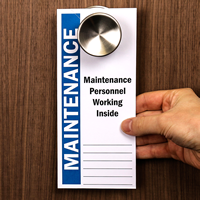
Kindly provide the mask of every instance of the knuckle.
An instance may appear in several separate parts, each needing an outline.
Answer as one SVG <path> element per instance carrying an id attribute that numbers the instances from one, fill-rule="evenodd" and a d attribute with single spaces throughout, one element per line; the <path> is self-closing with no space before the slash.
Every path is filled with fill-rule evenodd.
<path id="1" fill-rule="evenodd" d="M 185 92 L 189 93 L 193 92 L 191 93 L 195 92 L 190 88 L 182 88 L 180 89 L 176 89 L 173 91 L 178 92 L 185 93 Z"/>
<path id="2" fill-rule="evenodd" d="M 150 153 L 153 158 L 158 158 L 157 152 L 155 148 L 153 148 L 153 145 L 150 145 Z"/>
<path id="3" fill-rule="evenodd" d="M 182 88 L 184 89 L 179 89 L 179 94 L 186 95 L 194 95 L 195 94 L 193 90 L 190 88 Z"/>
<path id="4" fill-rule="evenodd" d="M 149 144 L 149 136 L 147 135 L 143 136 L 142 137 L 142 144 L 145 145 Z"/>
<path id="5" fill-rule="evenodd" d="M 186 89 L 182 89 L 189 93 L 194 93 L 194 91 L 190 88 L 184 88 Z"/>
<path id="6" fill-rule="evenodd" d="M 167 114 L 162 113 L 164 114 L 160 115 L 160 117 L 158 119 L 158 123 L 157 123 L 159 127 L 159 130 L 161 130 L 161 134 L 164 135 L 166 129 L 165 126 L 166 128 L 166 123 L 168 119 L 169 118 L 165 115 Z"/>
<path id="7" fill-rule="evenodd" d="M 132 124 L 132 130 L 136 130 L 136 134 L 137 136 L 139 132 L 140 133 L 143 127 L 144 123 L 144 118 L 146 117 L 143 116 L 139 117 L 135 118 L 135 119 Z"/>

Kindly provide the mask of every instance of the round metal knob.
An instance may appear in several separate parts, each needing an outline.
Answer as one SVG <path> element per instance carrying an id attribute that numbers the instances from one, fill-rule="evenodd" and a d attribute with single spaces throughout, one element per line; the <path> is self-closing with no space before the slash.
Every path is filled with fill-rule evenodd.
<path id="1" fill-rule="evenodd" d="M 107 55 L 111 53 L 119 46 L 121 39 L 122 34 L 120 26 L 116 19 L 110 15 L 109 15 L 105 13 L 94 13 L 85 18 L 81 23 L 78 29 L 78 40 L 80 45 L 85 52 L 93 56 L 98 56 L 98 57 Z"/>

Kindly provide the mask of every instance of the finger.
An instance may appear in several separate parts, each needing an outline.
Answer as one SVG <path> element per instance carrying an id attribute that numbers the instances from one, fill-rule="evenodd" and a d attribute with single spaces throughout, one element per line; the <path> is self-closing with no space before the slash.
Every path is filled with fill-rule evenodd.
<path id="1" fill-rule="evenodd" d="M 159 118 L 160 115 L 154 115 L 152 116 L 140 117 L 136 117 L 127 119 L 122 122 L 121 127 L 122 131 L 126 133 L 127 134 L 136 136 L 140 136 L 152 134 L 160 134 L 162 130 L 162 129 L 159 122 L 160 121 Z"/>
<path id="2" fill-rule="evenodd" d="M 158 135 L 144 135 L 146 136 L 141 136 L 136 138 L 136 145 L 138 146 L 142 146 L 150 144 L 155 144 L 167 142 L 167 140 L 164 136 Z"/>
<path id="3" fill-rule="evenodd" d="M 144 93 L 136 97 L 136 113 L 140 113 L 149 110 L 162 110 L 162 106 L 163 100 L 164 95 L 169 91 L 167 90 L 163 90 L 161 91 L 157 91 Z"/>
<path id="4" fill-rule="evenodd" d="M 157 115 L 162 113 L 162 111 L 160 110 L 156 111 L 147 111 L 137 114 L 137 117 L 148 116 Z"/>
<path id="5" fill-rule="evenodd" d="M 137 159 L 144 159 L 161 158 L 171 158 L 171 155 L 168 148 L 168 143 L 162 143 L 160 144 L 153 144 L 144 146 L 140 146 L 136 148 L 136 155 Z"/>

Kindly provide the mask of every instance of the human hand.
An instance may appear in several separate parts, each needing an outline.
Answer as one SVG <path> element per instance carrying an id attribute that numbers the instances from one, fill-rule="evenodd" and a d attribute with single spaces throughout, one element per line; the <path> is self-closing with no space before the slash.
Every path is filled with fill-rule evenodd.
<path id="1" fill-rule="evenodd" d="M 200 169 L 200 100 L 191 89 L 177 89 L 175 90 L 170 90 L 150 92 L 139 95 L 136 99 L 136 107 L 137 117 L 124 120 L 121 125 L 122 130 L 127 134 L 137 136 L 136 141 L 137 147 L 136 152 L 137 158 L 141 159 L 160 158 L 173 158 L 181 161 Z"/>

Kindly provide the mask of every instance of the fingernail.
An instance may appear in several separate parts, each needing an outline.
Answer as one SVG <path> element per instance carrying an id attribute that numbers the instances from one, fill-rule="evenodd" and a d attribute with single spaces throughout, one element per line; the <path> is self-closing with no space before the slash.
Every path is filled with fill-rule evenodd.
<path id="1" fill-rule="evenodd" d="M 123 132 L 130 132 L 131 130 L 132 124 L 132 120 L 130 119 L 128 119 L 122 122 L 122 128 Z"/>

